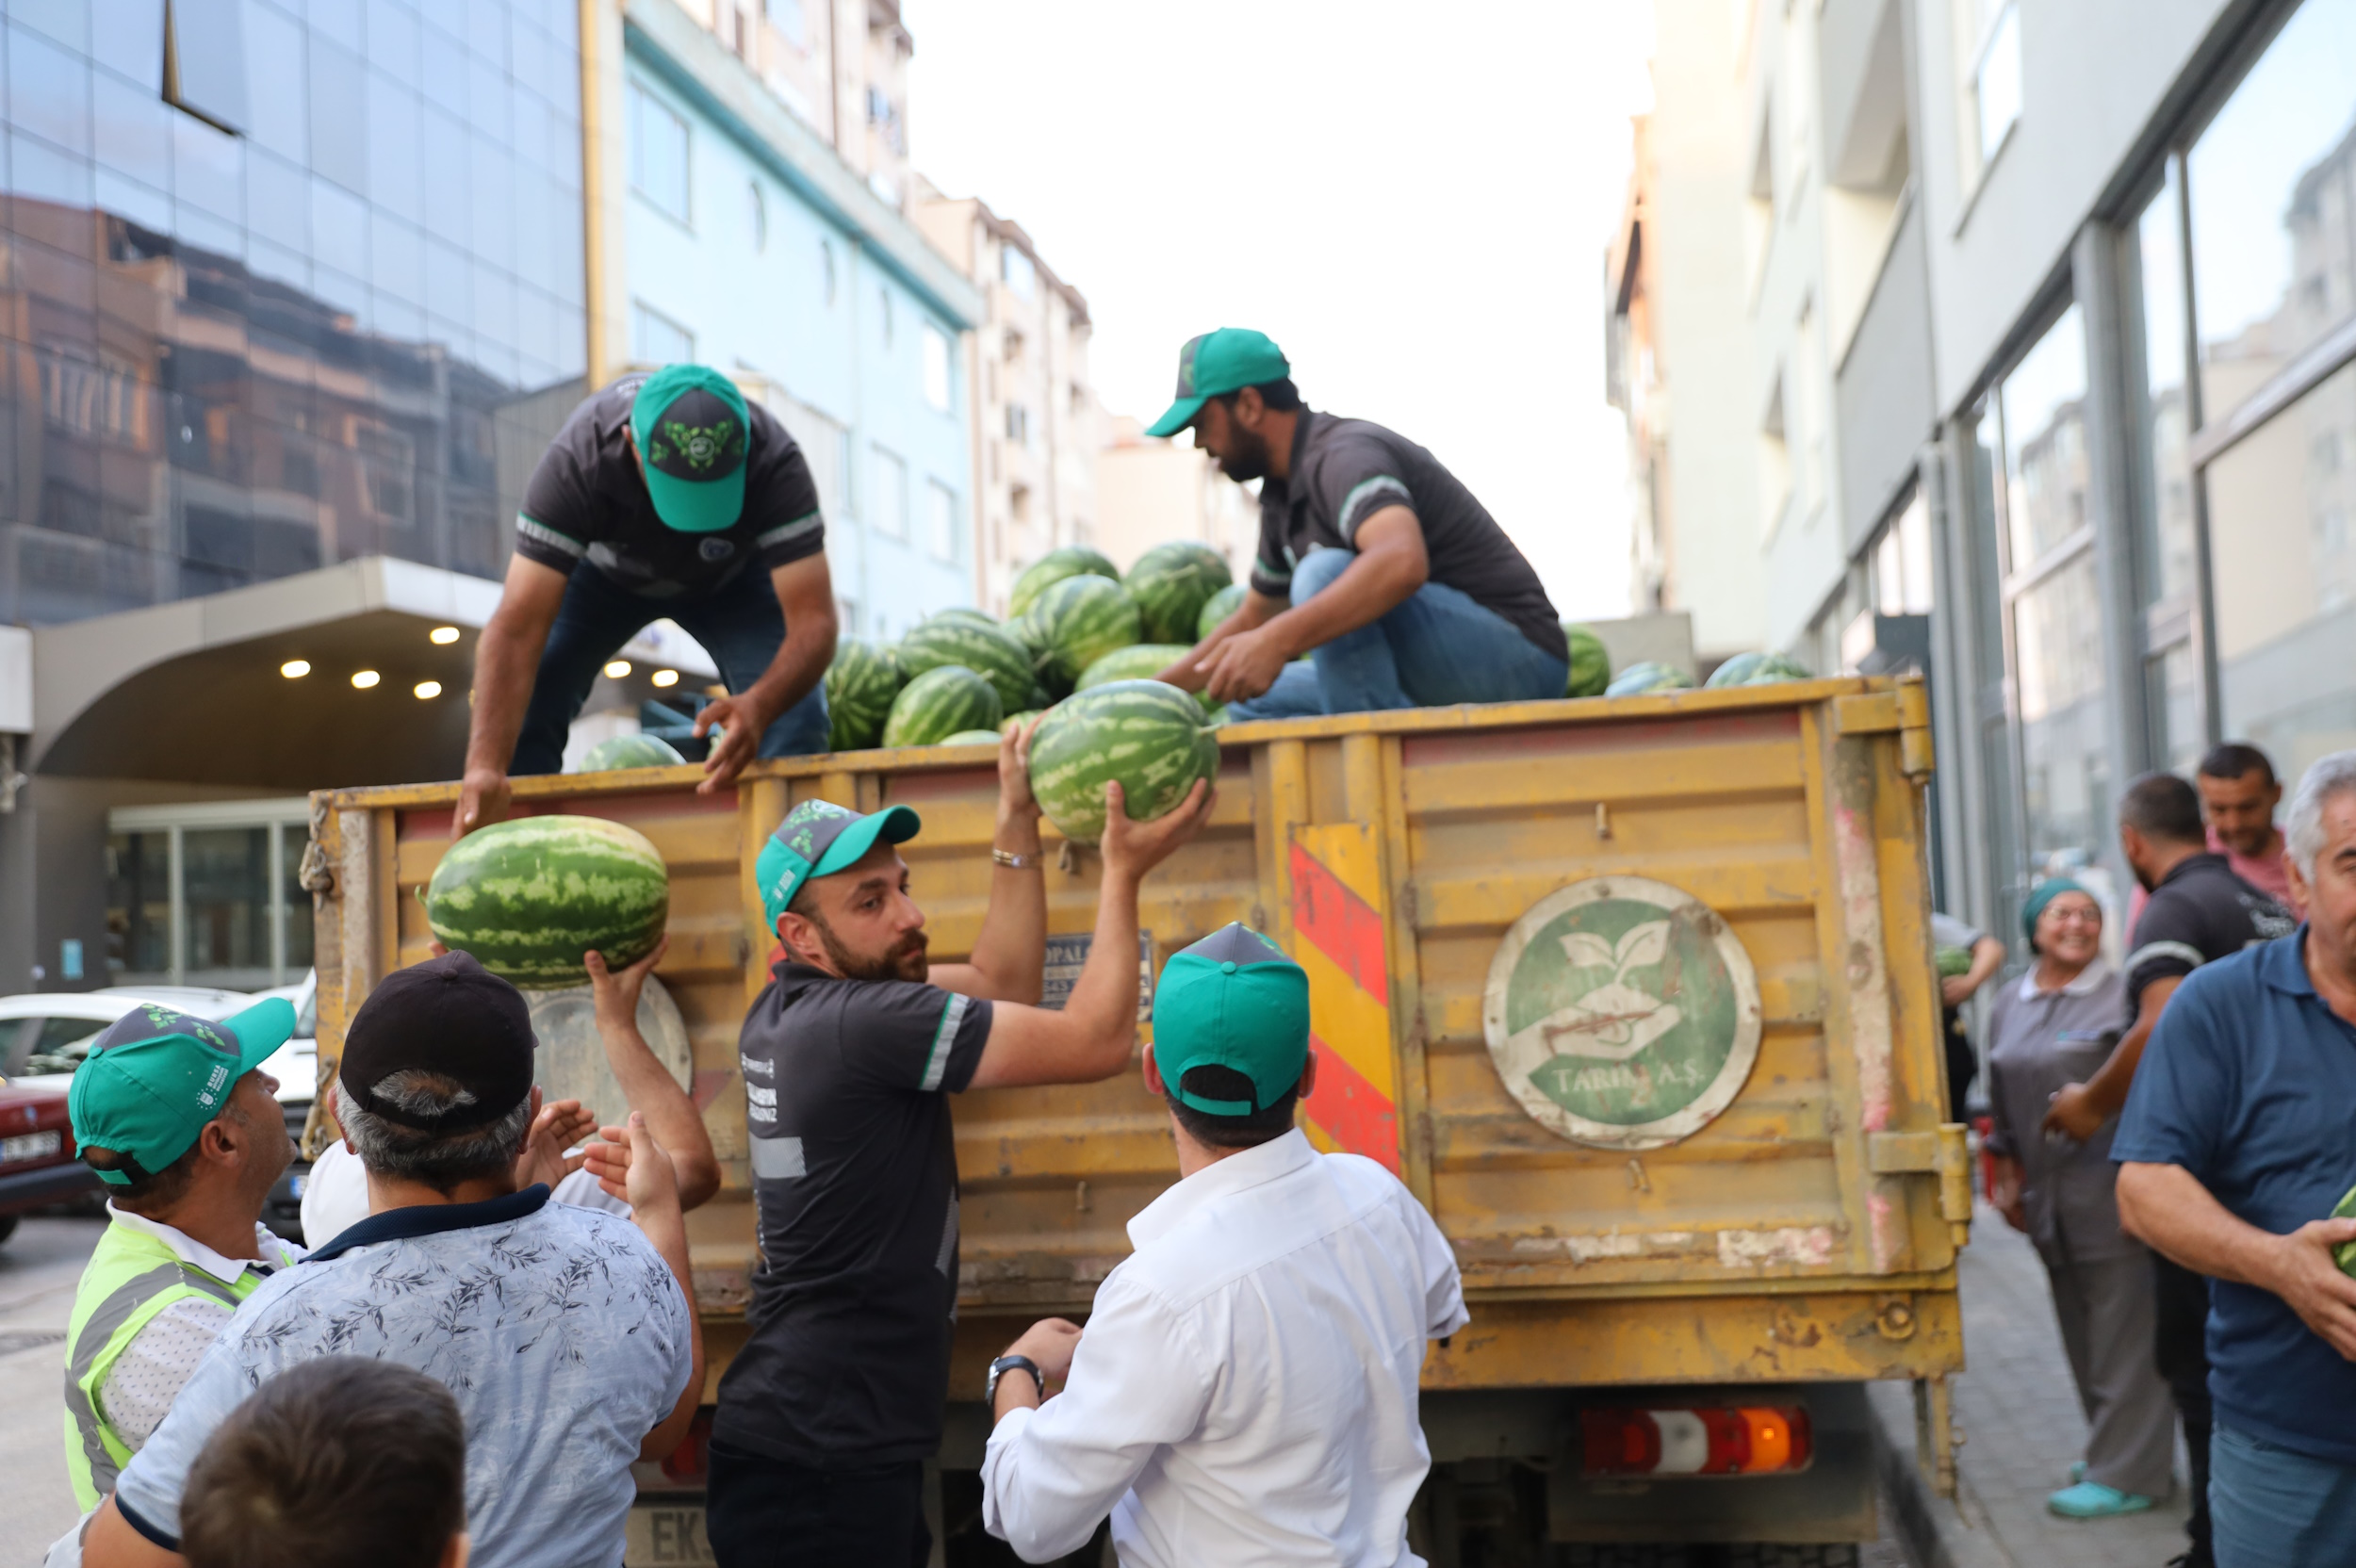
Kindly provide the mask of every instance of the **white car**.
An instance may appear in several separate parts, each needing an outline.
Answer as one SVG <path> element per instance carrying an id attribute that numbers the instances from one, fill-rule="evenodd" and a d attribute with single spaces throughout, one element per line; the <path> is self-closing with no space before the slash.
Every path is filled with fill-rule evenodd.
<path id="1" fill-rule="evenodd" d="M 92 1040 L 134 1006 L 153 1003 L 216 1021 L 244 1009 L 255 1000 L 247 993 L 209 988 L 158 986 L 107 988 L 92 991 L 32 993 L 0 998 L 0 1076 L 20 1086 L 65 1089 Z M 306 1099 L 311 1080 L 303 1080 Z"/>

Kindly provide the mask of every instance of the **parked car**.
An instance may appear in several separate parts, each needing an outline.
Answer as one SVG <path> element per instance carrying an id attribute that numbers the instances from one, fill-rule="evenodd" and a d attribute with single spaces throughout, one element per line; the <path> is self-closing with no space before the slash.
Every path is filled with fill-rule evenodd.
<path id="1" fill-rule="evenodd" d="M 78 1159 L 63 1089 L 0 1082 L 0 1243 L 17 1229 L 22 1213 L 69 1200 L 99 1186 L 98 1174 Z"/>

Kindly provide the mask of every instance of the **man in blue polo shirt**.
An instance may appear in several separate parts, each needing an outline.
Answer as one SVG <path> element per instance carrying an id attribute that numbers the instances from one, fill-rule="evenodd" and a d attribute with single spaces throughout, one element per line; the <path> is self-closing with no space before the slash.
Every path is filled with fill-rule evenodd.
<path id="1" fill-rule="evenodd" d="M 2356 1219 L 2327 1218 L 2356 1178 L 2356 750 L 2328 756 L 2308 769 L 2287 820 L 2291 883 L 2309 918 L 2293 935 L 2199 967 L 2174 993 L 2139 1066 L 2113 1147 L 2122 1223 L 2131 1233 L 2213 1282 L 2207 1333 L 2215 1418 L 2209 1496 L 2218 1568 L 2266 1568 L 2356 1561 L 2356 1282 L 2335 1266 L 2333 1248 L 2356 1238 Z"/>

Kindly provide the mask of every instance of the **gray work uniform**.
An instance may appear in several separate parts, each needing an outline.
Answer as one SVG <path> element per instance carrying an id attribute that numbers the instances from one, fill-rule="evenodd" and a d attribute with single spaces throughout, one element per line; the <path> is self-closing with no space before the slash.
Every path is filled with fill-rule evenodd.
<path id="1" fill-rule="evenodd" d="M 2164 1497 L 2170 1486 L 2175 1410 L 2167 1385 L 2155 1369 L 2152 1353 L 2155 1319 L 2149 1252 L 2119 1227 L 2110 1148 L 2116 1122 L 2106 1124 L 2089 1143 L 2048 1142 L 2039 1131 L 2053 1094 L 2067 1084 L 2086 1082 L 2110 1055 L 2124 1009 L 2124 980 L 2099 957 L 2077 979 L 2056 992 L 2037 988 L 2035 971 L 1999 989 L 1992 1007 L 1988 1061 L 1993 1152 L 2021 1162 L 2025 1174 L 2022 1200 L 2030 1234 L 2048 1273 L 2065 1349 L 2090 1429 L 2086 1454 L 2087 1478 L 2125 1493 Z"/>

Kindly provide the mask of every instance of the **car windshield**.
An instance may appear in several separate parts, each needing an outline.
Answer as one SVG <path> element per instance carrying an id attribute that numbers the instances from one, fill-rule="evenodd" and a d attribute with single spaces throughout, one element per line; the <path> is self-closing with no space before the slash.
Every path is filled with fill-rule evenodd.
<path id="1" fill-rule="evenodd" d="M 22 1070 L 27 1075 L 60 1073 L 71 1074 L 88 1055 L 92 1044 L 107 1024 L 87 1019 L 51 1018 L 43 1021 Z"/>

